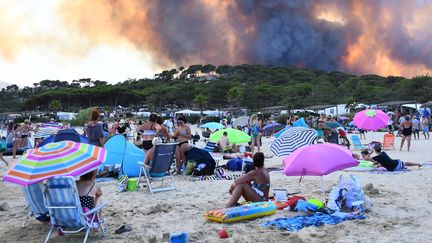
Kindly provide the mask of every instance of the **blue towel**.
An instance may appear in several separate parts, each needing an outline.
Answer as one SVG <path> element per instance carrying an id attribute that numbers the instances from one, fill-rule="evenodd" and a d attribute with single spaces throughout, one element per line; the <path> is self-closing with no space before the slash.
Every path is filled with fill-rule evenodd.
<path id="1" fill-rule="evenodd" d="M 265 228 L 272 226 L 290 231 L 297 231 L 303 228 L 311 226 L 321 226 L 326 224 L 335 225 L 347 220 L 361 219 L 365 219 L 365 216 L 361 215 L 339 214 L 338 216 L 321 213 L 316 213 L 316 214 L 304 216 L 299 216 L 288 218 L 279 218 L 264 223 L 260 226 Z"/>

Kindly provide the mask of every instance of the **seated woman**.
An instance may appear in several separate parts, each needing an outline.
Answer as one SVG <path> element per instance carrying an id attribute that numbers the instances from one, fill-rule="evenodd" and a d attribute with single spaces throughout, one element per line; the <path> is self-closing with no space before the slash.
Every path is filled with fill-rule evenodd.
<path id="1" fill-rule="evenodd" d="M 381 145 L 377 145 L 374 147 L 374 151 L 376 154 L 376 156 L 371 157 L 371 153 L 367 150 L 363 150 L 361 153 L 363 159 L 369 161 L 374 162 L 375 165 L 378 165 L 385 168 L 389 171 L 401 171 L 407 168 L 405 167 L 408 166 L 416 166 L 421 167 L 422 165 L 417 163 L 409 162 L 404 162 L 398 159 L 391 159 L 386 153 L 382 151 Z"/>
<path id="2" fill-rule="evenodd" d="M 241 177 L 237 178 L 231 186 L 229 190 L 231 196 L 229 200 L 226 204 L 226 207 L 231 207 L 236 206 L 238 201 L 242 195 L 245 200 L 254 202 L 267 201 L 269 196 L 270 182 L 270 178 L 269 174 L 267 170 L 264 166 L 264 155 L 261 151 L 254 154 L 253 159 L 254 170 L 251 171 Z"/>
<path id="3" fill-rule="evenodd" d="M 82 175 L 78 181 L 76 182 L 80 201 L 81 203 L 81 207 L 86 211 L 86 207 L 88 211 L 92 209 L 101 202 L 102 191 L 100 187 L 96 182 L 97 169 L 86 174 Z M 99 216 L 101 216 L 101 213 L 99 213 Z"/>

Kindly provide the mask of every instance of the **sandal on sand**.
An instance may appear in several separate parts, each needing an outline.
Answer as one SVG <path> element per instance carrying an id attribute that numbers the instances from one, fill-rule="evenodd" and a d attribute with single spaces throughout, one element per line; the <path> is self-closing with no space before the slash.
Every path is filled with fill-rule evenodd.
<path id="1" fill-rule="evenodd" d="M 131 226 L 127 225 L 123 225 L 114 232 L 117 234 L 121 234 L 125 232 L 128 232 L 132 230 Z"/>

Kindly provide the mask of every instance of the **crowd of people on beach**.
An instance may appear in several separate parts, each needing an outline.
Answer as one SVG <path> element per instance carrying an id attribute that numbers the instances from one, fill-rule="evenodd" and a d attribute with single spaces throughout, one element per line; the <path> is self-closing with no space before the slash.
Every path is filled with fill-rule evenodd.
<path id="1" fill-rule="evenodd" d="M 186 153 L 192 145 L 191 141 L 198 141 L 200 137 L 198 133 L 192 134 L 191 130 L 187 123 L 187 118 L 183 115 L 172 116 L 164 118 L 152 113 L 147 120 L 117 119 L 111 124 L 106 120 L 101 118 L 98 110 L 94 108 L 91 112 L 90 118 L 83 128 L 83 133 L 92 145 L 103 147 L 106 140 L 111 136 L 120 134 L 140 148 L 144 150 L 146 155 L 144 163 L 150 165 L 154 157 L 155 145 L 159 143 L 177 143 L 175 159 L 177 173 L 181 175 L 187 164 Z M 253 170 L 236 179 L 229 189 L 231 196 L 225 207 L 235 206 L 241 197 L 248 201 L 256 202 L 269 200 L 270 177 L 265 167 L 265 155 L 261 152 L 262 142 L 262 137 L 266 136 L 263 130 L 264 126 L 275 121 L 275 115 L 265 118 L 261 115 L 255 114 L 248 119 L 248 125 L 234 127 L 235 117 L 222 118 L 220 123 L 225 128 L 231 128 L 243 131 L 250 136 L 251 140 L 246 147 L 231 142 L 226 131 L 216 144 L 218 151 L 225 153 L 239 153 L 242 148 L 251 153 L 253 162 Z M 310 116 L 303 118 L 305 123 L 308 127 L 313 128 L 318 132 L 316 142 L 321 143 L 332 142 L 332 136 L 336 133 L 341 145 L 350 146 L 346 134 L 346 129 L 350 130 L 350 119 L 343 117 L 322 114 L 318 116 Z M 390 112 L 387 130 L 388 134 L 397 131 L 397 135 L 402 137 L 400 147 L 401 151 L 406 141 L 408 152 L 411 145 L 411 136 L 414 135 L 414 139 L 419 139 L 420 129 L 425 139 L 429 139 L 429 118 L 421 115 L 420 120 L 415 116 L 411 116 L 402 113 L 398 118 L 397 127 L 395 121 L 396 117 Z M 392 159 L 382 149 L 380 145 L 376 145 L 372 150 L 363 150 L 360 155 L 352 154 L 358 159 L 369 161 L 390 171 L 397 171 L 402 170 L 409 166 L 422 166 L 412 162 L 404 162 L 398 159 Z M 82 206 L 91 209 L 99 202 L 102 195 L 102 191 L 96 182 L 97 171 L 93 171 L 81 177 L 77 184 L 80 199 Z M 40 129 L 38 123 L 34 128 L 28 119 L 21 124 L 15 123 L 9 123 L 7 127 L 7 136 L 12 133 L 13 139 L 13 159 L 16 155 L 16 149 L 24 144 L 29 136 Z M 284 127 L 288 128 L 295 125 L 301 118 L 297 116 L 288 116 Z M 334 128 L 328 127 L 327 123 L 335 123 L 340 124 L 342 128 Z M 365 139 L 365 130 L 357 129 L 361 139 Z M 0 159 L 8 165 L 7 161 L 2 157 L 3 144 L 0 148 Z M 205 123 L 205 118 L 201 117 L 198 127 Z M 211 129 L 202 129 L 203 133 L 211 133 Z M 67 124 L 64 128 L 70 128 Z"/>

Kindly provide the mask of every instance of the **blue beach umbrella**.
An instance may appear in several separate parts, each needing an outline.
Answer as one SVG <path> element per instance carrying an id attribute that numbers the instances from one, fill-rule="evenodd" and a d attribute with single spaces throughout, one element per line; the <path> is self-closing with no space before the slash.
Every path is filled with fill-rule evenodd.
<path id="1" fill-rule="evenodd" d="M 217 129 L 222 129 L 225 127 L 221 124 L 216 122 L 209 122 L 207 123 L 206 123 L 201 126 L 202 128 Z"/>

